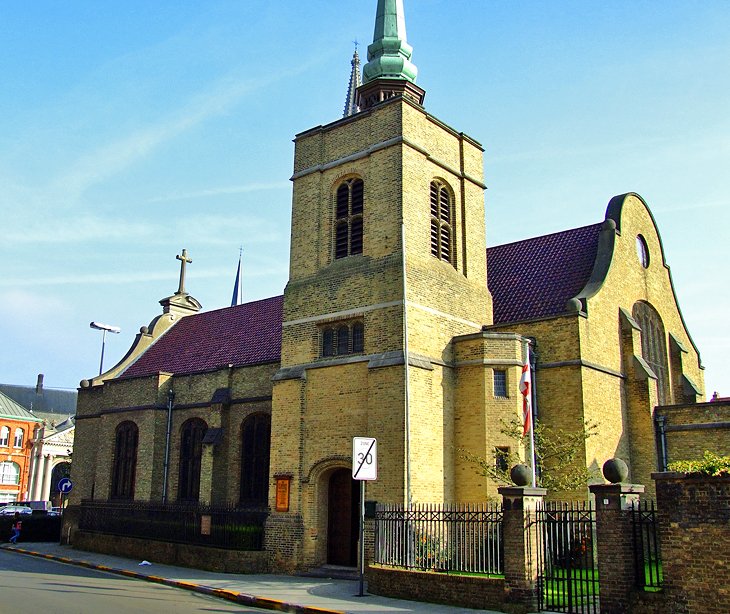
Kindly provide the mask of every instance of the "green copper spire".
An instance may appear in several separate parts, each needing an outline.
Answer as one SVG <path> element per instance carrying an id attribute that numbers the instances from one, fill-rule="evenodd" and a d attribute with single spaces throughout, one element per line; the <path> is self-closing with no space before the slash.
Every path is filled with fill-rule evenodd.
<path id="1" fill-rule="evenodd" d="M 378 0 L 373 42 L 368 48 L 368 61 L 363 70 L 363 83 L 366 84 L 380 78 L 405 80 L 415 84 L 417 73 L 417 67 L 410 62 L 412 47 L 407 44 L 403 0 Z"/>

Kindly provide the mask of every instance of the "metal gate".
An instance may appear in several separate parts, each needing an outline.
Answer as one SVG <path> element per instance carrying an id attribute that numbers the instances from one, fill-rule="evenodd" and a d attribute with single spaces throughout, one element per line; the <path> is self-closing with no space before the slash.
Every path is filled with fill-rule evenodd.
<path id="1" fill-rule="evenodd" d="M 600 613 L 598 571 L 595 549 L 595 511 L 590 502 L 545 502 L 537 512 L 532 528 L 535 533 L 532 543 L 537 545 L 538 576 L 538 604 L 540 611 L 562 612 L 580 614 L 596 614 Z"/>

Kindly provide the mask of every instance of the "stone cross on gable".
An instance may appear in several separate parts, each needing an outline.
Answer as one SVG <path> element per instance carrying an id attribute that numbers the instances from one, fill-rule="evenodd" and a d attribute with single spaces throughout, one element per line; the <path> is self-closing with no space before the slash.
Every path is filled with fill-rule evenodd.
<path id="1" fill-rule="evenodd" d="M 176 255 L 176 259 L 181 260 L 181 265 L 179 285 L 178 289 L 176 294 L 185 294 L 184 284 L 185 282 L 185 278 L 186 264 L 192 263 L 192 259 L 189 259 L 187 253 L 186 249 L 182 249 L 182 255 Z"/>

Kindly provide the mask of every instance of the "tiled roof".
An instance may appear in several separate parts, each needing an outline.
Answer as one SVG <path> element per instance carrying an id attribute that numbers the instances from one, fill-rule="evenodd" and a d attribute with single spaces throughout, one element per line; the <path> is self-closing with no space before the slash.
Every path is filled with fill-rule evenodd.
<path id="1" fill-rule="evenodd" d="M 595 261 L 601 224 L 595 224 L 487 249 L 489 287 L 494 299 L 494 324 L 553 316 L 566 312 L 567 301 L 579 293 L 587 283 Z M 184 317 L 159 339 L 135 362 L 122 373 L 121 377 L 152 375 L 160 371 L 181 374 L 217 369 L 228 365 L 241 366 L 280 360 L 283 295 L 236 306 Z"/>
<path id="2" fill-rule="evenodd" d="M 236 306 L 184 317 L 159 339 L 135 362 L 122 373 L 120 377 L 148 375 L 162 371 L 179 374 L 191 373 L 224 367 L 228 365 L 241 366 L 280 360 L 283 295 Z"/>
<path id="3" fill-rule="evenodd" d="M 595 260 L 601 223 L 489 248 L 487 252 L 488 285 L 493 297 L 493 319 L 495 324 L 528 320 L 556 315 L 566 312 L 567 301 L 578 294 L 588 282 Z"/>
<path id="4" fill-rule="evenodd" d="M 40 422 L 41 420 L 35 416 L 12 399 L 4 394 L 0 392 L 0 417 L 9 419 Z"/>

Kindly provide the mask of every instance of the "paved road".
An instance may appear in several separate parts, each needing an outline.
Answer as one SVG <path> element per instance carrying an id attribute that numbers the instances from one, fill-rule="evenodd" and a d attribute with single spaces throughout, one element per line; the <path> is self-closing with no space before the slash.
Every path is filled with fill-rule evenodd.
<path id="1" fill-rule="evenodd" d="M 0 612 L 52 612 L 56 614 L 158 614 L 163 611 L 181 614 L 234 612 L 239 613 L 254 613 L 267 611 L 261 609 L 242 606 L 211 597 L 175 588 L 29 556 L 25 556 L 0 550 L 0 593 L 2 601 Z"/>

